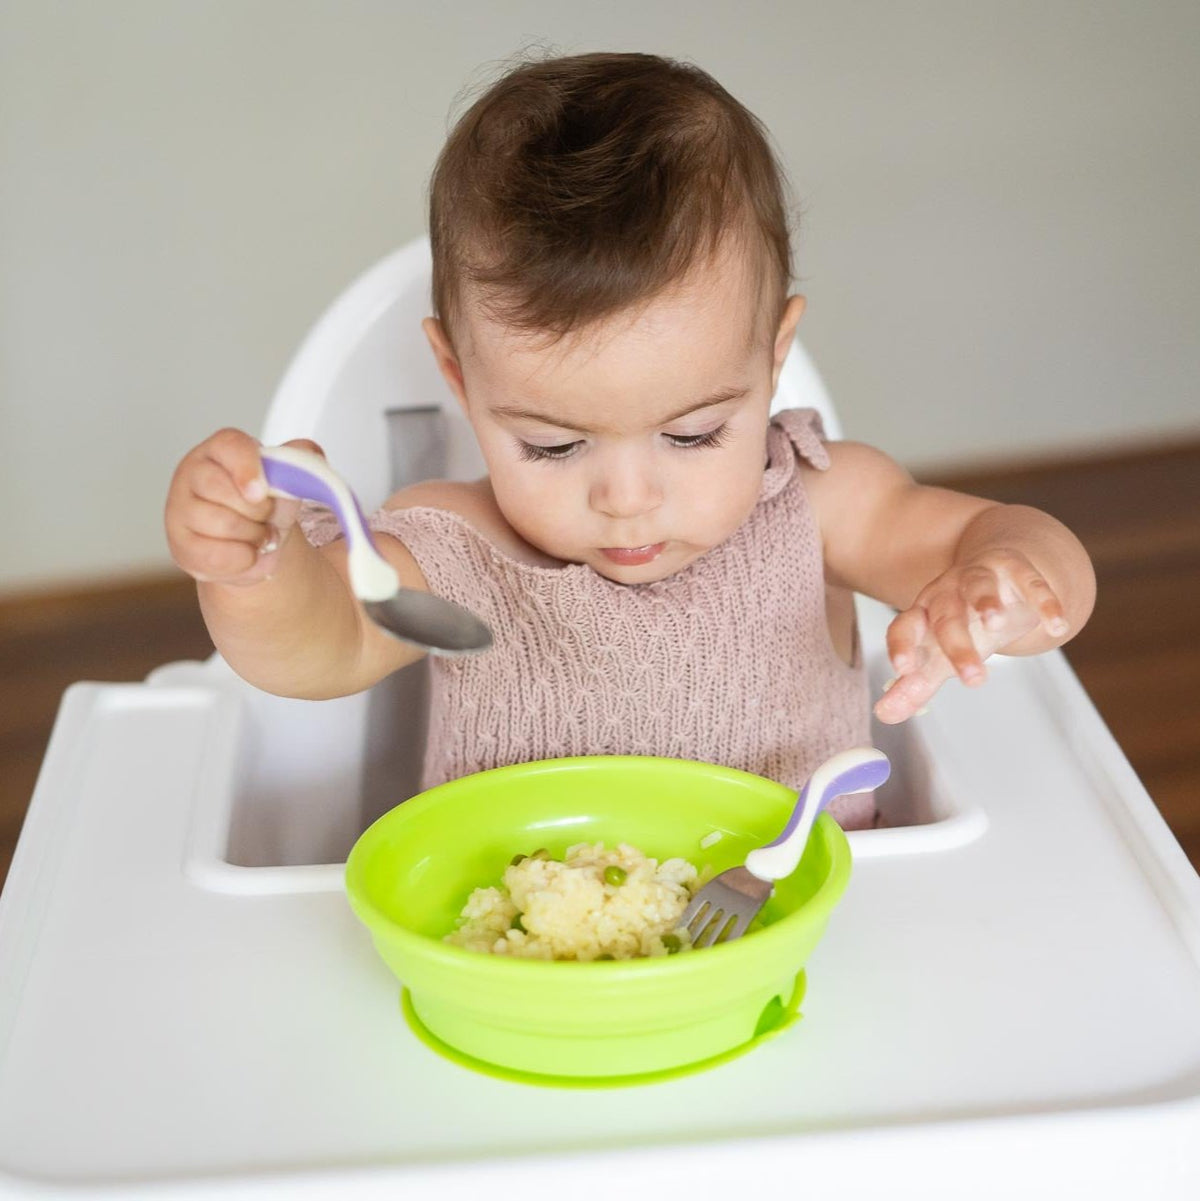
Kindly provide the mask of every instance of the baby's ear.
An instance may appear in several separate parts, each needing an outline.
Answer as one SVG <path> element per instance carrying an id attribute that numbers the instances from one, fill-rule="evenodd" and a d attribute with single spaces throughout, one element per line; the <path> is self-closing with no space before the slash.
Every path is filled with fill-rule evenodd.
<path id="1" fill-rule="evenodd" d="M 433 317 L 428 317 L 422 320 L 422 328 L 429 342 L 440 372 L 459 402 L 465 406 L 466 401 L 462 370 L 456 353 L 440 320 Z"/>
<path id="2" fill-rule="evenodd" d="M 806 307 L 806 297 L 799 295 L 792 295 L 788 300 L 776 334 L 773 351 L 773 362 L 772 383 L 773 389 L 777 384 L 785 360 L 793 341 L 797 327 Z"/>

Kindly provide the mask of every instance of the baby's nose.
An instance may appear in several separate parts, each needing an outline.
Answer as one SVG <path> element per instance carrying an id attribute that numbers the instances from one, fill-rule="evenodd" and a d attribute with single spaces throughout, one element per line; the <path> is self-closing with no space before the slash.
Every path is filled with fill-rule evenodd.
<path id="1" fill-rule="evenodd" d="M 593 509 L 609 517 L 624 519 L 640 516 L 659 507 L 664 496 L 660 480 L 649 464 L 624 463 L 609 466 L 597 475 L 591 486 L 589 500 Z"/>

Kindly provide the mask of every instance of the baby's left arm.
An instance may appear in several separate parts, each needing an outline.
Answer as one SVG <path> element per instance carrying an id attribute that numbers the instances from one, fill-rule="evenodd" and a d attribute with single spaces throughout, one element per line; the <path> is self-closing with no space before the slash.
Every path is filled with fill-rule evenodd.
<path id="1" fill-rule="evenodd" d="M 888 650 L 897 678 L 875 705 L 875 714 L 885 723 L 901 722 L 919 711 L 946 680 L 956 675 L 968 686 L 977 686 L 987 678 L 983 660 L 992 653 L 1033 654 L 1059 646 L 1076 634 L 1090 616 L 1095 596 L 1095 578 L 1090 559 L 1077 538 L 1064 525 L 1042 511 L 1025 506 L 1000 504 L 949 490 L 918 485 L 897 463 L 875 449 L 858 443 L 830 443 L 831 468 L 806 475 L 809 492 L 821 528 L 828 582 L 868 594 L 899 610 L 887 633 Z"/>

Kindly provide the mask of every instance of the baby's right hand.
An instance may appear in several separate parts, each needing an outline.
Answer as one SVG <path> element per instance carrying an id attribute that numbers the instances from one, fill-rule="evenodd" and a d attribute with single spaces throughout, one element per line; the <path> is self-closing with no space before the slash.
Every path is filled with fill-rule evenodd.
<path id="1" fill-rule="evenodd" d="M 271 575 L 278 555 L 296 521 L 301 502 L 269 497 L 259 454 L 260 444 L 248 434 L 234 429 L 220 430 L 186 455 L 176 470 L 169 489 L 165 512 L 166 534 L 171 553 L 178 566 L 199 581 L 238 585 L 255 584 Z M 286 444 L 322 453 L 317 445 L 307 440 L 295 440 Z"/>

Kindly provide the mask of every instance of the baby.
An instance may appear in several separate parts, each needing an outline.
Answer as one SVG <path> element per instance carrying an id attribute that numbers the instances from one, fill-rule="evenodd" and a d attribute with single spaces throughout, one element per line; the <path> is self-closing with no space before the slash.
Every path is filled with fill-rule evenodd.
<path id="1" fill-rule="evenodd" d="M 791 255 L 782 176 L 759 122 L 709 76 L 692 66 L 642 54 L 593 54 L 522 64 L 492 86 L 456 124 L 430 185 L 434 314 L 422 324 L 440 370 L 475 432 L 489 473 L 475 482 L 427 481 L 399 491 L 371 518 L 381 550 L 407 587 L 431 590 L 476 611 L 494 630 L 495 647 L 476 658 L 436 659 L 424 785 L 511 762 L 578 754 L 644 753 L 721 762 L 799 787 L 823 757 L 869 739 L 870 702 L 854 624 L 853 592 L 874 596 L 898 611 L 886 638 L 896 678 L 873 706 L 880 721 L 898 723 L 919 712 L 949 677 L 981 685 L 988 653 L 1034 654 L 1065 643 L 1088 619 L 1094 599 L 1094 571 L 1078 539 L 1046 513 L 916 484 L 889 456 L 864 444 L 826 441 L 814 411 L 768 412 L 805 300 L 790 293 Z M 324 699 L 365 689 L 420 656 L 367 621 L 348 588 L 344 545 L 329 522 L 300 520 L 298 504 L 268 498 L 255 438 L 224 429 L 190 452 L 175 471 L 165 513 L 173 558 L 197 580 L 202 611 L 216 646 L 239 675 L 271 693 Z M 874 823 L 873 800 L 848 796 L 832 812 L 849 829 Z"/>

